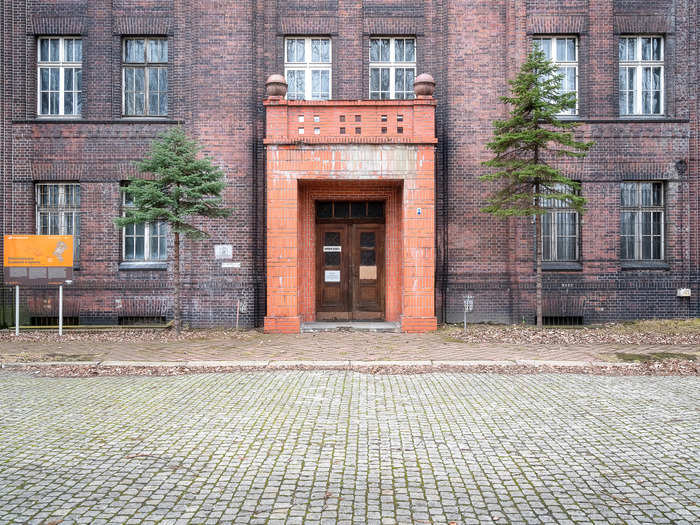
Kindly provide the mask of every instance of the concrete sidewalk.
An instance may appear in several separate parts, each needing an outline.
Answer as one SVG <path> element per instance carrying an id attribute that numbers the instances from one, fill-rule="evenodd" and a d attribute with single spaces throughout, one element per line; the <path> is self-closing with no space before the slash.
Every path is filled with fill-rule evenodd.
<path id="1" fill-rule="evenodd" d="M 57 336 L 49 340 L 43 333 L 32 339 L 29 334 L 17 340 L 10 336 L 0 340 L 0 362 L 68 361 L 91 362 L 176 362 L 181 365 L 193 362 L 244 362 L 250 365 L 261 362 L 266 364 L 302 361 L 329 362 L 438 362 L 487 361 L 491 362 L 546 361 L 579 362 L 614 361 L 614 354 L 620 352 L 642 354 L 658 352 L 700 355 L 700 348 L 695 345 L 681 345 L 551 344 L 477 344 L 461 342 L 444 331 L 426 334 L 347 332 L 327 332 L 289 335 L 266 334 L 256 331 L 245 332 L 192 334 L 185 339 L 175 340 L 158 339 L 155 335 L 133 333 L 122 340 L 120 334 L 90 335 L 70 333 L 60 340 Z"/>

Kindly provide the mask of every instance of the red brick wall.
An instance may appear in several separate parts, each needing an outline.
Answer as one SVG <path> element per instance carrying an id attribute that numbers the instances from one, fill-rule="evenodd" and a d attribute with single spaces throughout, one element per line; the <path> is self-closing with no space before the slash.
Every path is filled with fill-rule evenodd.
<path id="1" fill-rule="evenodd" d="M 134 173 L 133 166 L 157 134 L 178 122 L 203 143 L 207 154 L 225 169 L 229 183 L 225 198 L 234 215 L 226 221 L 205 223 L 212 240 L 185 244 L 185 315 L 188 321 L 202 326 L 234 323 L 236 303 L 243 302 L 242 324 L 261 324 L 266 308 L 264 113 L 262 103 L 266 76 L 283 71 L 284 35 L 329 35 L 333 40 L 333 97 L 339 99 L 367 98 L 369 37 L 376 35 L 416 35 L 418 46 L 418 72 L 430 72 L 436 79 L 436 300 L 438 317 L 452 321 L 461 320 L 462 296 L 469 291 L 476 296 L 475 320 L 514 321 L 531 320 L 534 289 L 532 226 L 528 220 L 498 220 L 481 213 L 486 187 L 479 179 L 493 120 L 506 115 L 498 97 L 505 93 L 535 34 L 575 34 L 580 42 L 580 136 L 598 142 L 588 158 L 566 167 L 581 182 L 589 203 L 582 230 L 582 271 L 545 273 L 545 294 L 588 297 L 587 322 L 633 317 L 698 315 L 700 240 L 698 61 L 698 2 L 691 0 L 473 0 L 367 0 L 194 2 L 157 0 L 73 0 L 47 1 L 3 2 L 0 38 L 0 148 L 1 234 L 34 232 L 33 184 L 42 180 L 80 180 L 83 193 L 82 265 L 66 294 L 81 297 L 81 318 L 115 322 L 121 298 L 155 298 L 170 294 L 169 271 L 119 271 L 120 237 L 110 220 L 119 213 L 118 184 Z M 667 270 L 623 270 L 619 258 L 619 182 L 629 178 L 650 178 L 668 181 Z M 666 36 L 666 117 L 661 122 L 621 121 L 617 114 L 617 39 L 621 33 L 660 33 Z M 168 36 L 171 61 L 169 68 L 171 116 L 164 122 L 127 122 L 121 119 L 121 37 L 129 35 Z M 84 114 L 81 122 L 36 122 L 36 36 L 50 34 L 82 34 L 84 41 Z M 225 269 L 213 260 L 213 244 L 230 243 L 241 269 Z M 675 289 L 688 286 L 694 290 L 691 300 L 675 298 Z"/>

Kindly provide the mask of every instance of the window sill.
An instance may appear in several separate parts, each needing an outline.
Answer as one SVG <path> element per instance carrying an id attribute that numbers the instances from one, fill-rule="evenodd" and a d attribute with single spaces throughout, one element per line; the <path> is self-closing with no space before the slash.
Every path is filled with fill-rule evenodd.
<path id="1" fill-rule="evenodd" d="M 78 121 L 82 120 L 81 115 L 37 115 L 36 120 L 44 122 L 45 121 L 58 121 L 62 122 L 69 121 Z"/>
<path id="2" fill-rule="evenodd" d="M 121 262 L 119 265 L 119 270 L 124 270 L 128 271 L 137 270 L 153 270 L 160 271 L 167 270 L 168 264 L 167 262 L 157 262 L 137 261 L 132 262 Z"/>
<path id="3" fill-rule="evenodd" d="M 542 262 L 542 270 L 545 271 L 555 272 L 556 271 L 582 271 L 583 267 L 582 263 L 573 261 L 569 262 Z"/>
<path id="4" fill-rule="evenodd" d="M 670 270 L 670 265 L 663 261 L 623 261 L 621 264 L 621 270 Z"/>
<path id="5" fill-rule="evenodd" d="M 167 116 L 132 116 L 122 115 L 120 120 L 126 121 L 145 122 L 143 121 L 152 122 L 170 122 L 173 120 Z"/>
<path id="6" fill-rule="evenodd" d="M 690 123 L 689 119 L 683 118 L 677 118 L 666 116 L 649 116 L 635 115 L 633 116 L 619 116 L 615 118 L 611 118 L 607 117 L 603 118 L 579 118 L 579 122 L 587 124 L 609 124 L 632 123 Z"/>
<path id="7" fill-rule="evenodd" d="M 173 124 L 182 124 L 181 120 L 166 118 L 142 117 L 122 117 L 111 119 L 106 119 L 66 118 L 67 117 L 56 118 L 42 118 L 38 117 L 33 119 L 24 119 L 12 120 L 12 124 L 94 124 L 121 124 L 144 123 Z"/>
<path id="8" fill-rule="evenodd" d="M 619 115 L 619 119 L 624 121 L 625 120 L 669 120 L 669 117 L 667 115 L 655 114 L 630 114 L 628 115 Z"/>

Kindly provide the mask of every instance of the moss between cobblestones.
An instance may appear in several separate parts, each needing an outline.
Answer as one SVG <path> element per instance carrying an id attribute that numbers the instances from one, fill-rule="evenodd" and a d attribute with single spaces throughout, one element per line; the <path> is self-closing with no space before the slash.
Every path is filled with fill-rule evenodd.
<path id="1" fill-rule="evenodd" d="M 169 523 L 350 524 L 393 523 L 628 523 L 698 523 L 700 511 L 697 506 L 698 381 L 694 378 L 620 378 L 553 375 L 527 376 L 440 374 L 383 376 L 358 373 L 292 370 L 272 373 L 70 379 L 47 379 L 0 372 L 0 523 L 8 523 Z"/>

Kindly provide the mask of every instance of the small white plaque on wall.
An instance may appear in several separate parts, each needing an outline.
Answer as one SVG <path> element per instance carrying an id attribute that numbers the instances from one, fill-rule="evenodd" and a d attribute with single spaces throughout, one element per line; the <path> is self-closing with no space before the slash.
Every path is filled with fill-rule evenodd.
<path id="1" fill-rule="evenodd" d="M 340 271 L 338 270 L 326 270 L 325 273 L 325 282 L 340 282 Z"/>
<path id="2" fill-rule="evenodd" d="M 221 265 L 222 268 L 241 268 L 241 263 L 239 262 L 222 262 Z"/>
<path id="3" fill-rule="evenodd" d="M 215 260 L 226 259 L 232 259 L 232 244 L 214 244 Z"/>

